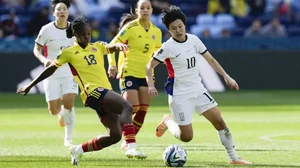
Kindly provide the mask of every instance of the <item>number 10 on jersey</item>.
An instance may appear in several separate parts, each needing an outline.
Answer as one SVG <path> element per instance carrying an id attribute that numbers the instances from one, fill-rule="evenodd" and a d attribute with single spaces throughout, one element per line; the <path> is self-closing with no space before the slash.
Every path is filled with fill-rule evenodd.
<path id="1" fill-rule="evenodd" d="M 190 57 L 192 58 L 186 59 L 187 61 L 187 69 L 194 68 L 196 63 L 196 61 L 195 57 Z"/>

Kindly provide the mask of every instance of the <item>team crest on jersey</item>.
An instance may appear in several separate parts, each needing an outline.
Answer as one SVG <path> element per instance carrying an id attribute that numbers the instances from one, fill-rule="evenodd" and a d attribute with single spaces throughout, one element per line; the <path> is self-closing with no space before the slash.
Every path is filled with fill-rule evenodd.
<path id="1" fill-rule="evenodd" d="M 97 91 L 101 92 L 105 89 L 100 87 L 96 89 L 99 90 Z"/>
<path id="2" fill-rule="evenodd" d="M 156 39 L 155 35 L 152 35 L 152 39 L 155 40 Z"/>
<path id="3" fill-rule="evenodd" d="M 90 49 L 95 52 L 97 52 L 97 49 L 93 47 Z"/>
<path id="4" fill-rule="evenodd" d="M 131 82 L 133 81 L 127 81 L 126 84 L 127 87 L 131 87 L 133 83 Z"/>
<path id="5" fill-rule="evenodd" d="M 197 46 L 195 44 L 193 47 L 195 51 L 196 53 L 197 51 Z"/>

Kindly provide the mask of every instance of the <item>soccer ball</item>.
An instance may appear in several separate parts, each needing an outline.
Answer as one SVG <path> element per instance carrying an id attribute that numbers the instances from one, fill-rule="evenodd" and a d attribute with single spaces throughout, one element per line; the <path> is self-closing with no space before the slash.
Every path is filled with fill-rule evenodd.
<path id="1" fill-rule="evenodd" d="M 187 154 L 185 150 L 182 146 L 178 145 L 171 145 L 167 147 L 163 153 L 163 160 L 165 164 L 169 167 L 182 167 L 186 162 L 187 158 Z"/>

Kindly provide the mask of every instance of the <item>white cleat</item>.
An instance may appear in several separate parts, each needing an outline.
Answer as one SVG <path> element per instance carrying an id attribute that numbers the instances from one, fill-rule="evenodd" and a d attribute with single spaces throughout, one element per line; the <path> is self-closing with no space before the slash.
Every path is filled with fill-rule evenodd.
<path id="1" fill-rule="evenodd" d="M 73 145 L 69 147 L 69 149 L 71 157 L 71 164 L 74 165 L 78 165 L 79 161 L 79 159 L 81 155 L 76 152 L 77 145 Z"/>
<path id="2" fill-rule="evenodd" d="M 139 151 L 135 148 L 130 148 L 132 149 L 128 149 L 125 154 L 128 158 L 134 158 L 141 159 L 142 160 L 147 158 L 147 155 L 146 154 Z"/>

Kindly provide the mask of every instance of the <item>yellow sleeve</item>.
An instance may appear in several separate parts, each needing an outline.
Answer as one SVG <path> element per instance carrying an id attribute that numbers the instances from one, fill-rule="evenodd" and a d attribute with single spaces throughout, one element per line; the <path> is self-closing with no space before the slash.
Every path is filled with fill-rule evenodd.
<path id="1" fill-rule="evenodd" d="M 53 61 L 54 61 L 54 65 L 57 67 L 60 67 L 64 64 L 70 62 L 70 54 L 64 50 L 61 50 L 58 55 Z"/>
<path id="2" fill-rule="evenodd" d="M 124 26 L 114 38 L 110 43 L 110 44 L 114 44 L 119 42 L 122 43 L 127 43 L 128 39 L 130 35 L 130 32 L 128 28 L 126 27 L 128 26 Z M 109 54 L 108 56 L 108 60 L 109 66 L 116 66 L 116 63 L 115 54 Z"/>
<path id="3" fill-rule="evenodd" d="M 110 54 L 110 52 L 107 44 L 100 42 L 96 42 L 96 45 L 99 50 L 102 51 L 103 56 L 109 54 Z"/>
<path id="4" fill-rule="evenodd" d="M 155 46 L 155 51 L 153 52 L 156 52 L 162 45 L 162 33 L 160 29 L 157 30 L 157 34 L 156 37 L 157 35 Z"/>
<path id="5" fill-rule="evenodd" d="M 118 63 L 118 70 L 120 70 L 122 65 L 124 62 L 125 57 L 123 52 L 121 51 L 119 52 Z"/>

